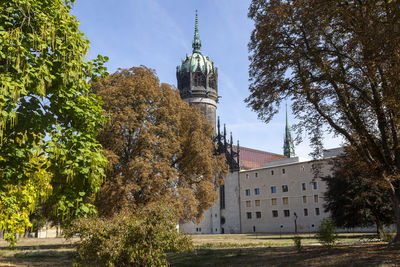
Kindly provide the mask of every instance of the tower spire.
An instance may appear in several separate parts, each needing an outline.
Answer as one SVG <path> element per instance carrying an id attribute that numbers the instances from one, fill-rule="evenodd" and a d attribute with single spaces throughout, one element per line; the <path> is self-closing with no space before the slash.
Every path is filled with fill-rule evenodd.
<path id="1" fill-rule="evenodd" d="M 284 145 L 283 149 L 284 151 L 284 155 L 288 157 L 288 158 L 295 157 L 295 153 L 293 141 L 291 136 L 291 132 L 288 119 L 288 114 L 287 103 L 286 106 L 286 123 L 285 130 Z"/>
<path id="2" fill-rule="evenodd" d="M 199 54 L 201 46 L 200 36 L 199 38 L 198 21 L 198 16 L 197 11 L 196 9 L 195 22 L 195 27 L 194 38 L 192 43 L 193 53 L 198 52 Z"/>

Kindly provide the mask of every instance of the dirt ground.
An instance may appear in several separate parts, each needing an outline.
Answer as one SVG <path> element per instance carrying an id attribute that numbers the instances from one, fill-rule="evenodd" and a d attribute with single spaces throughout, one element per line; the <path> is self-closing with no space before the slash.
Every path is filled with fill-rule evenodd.
<path id="1" fill-rule="evenodd" d="M 310 236 L 304 236 L 305 246 L 301 252 L 296 252 L 289 236 L 269 235 L 257 235 L 202 235 L 192 237 L 197 250 L 192 252 L 177 255 L 168 253 L 168 260 L 171 265 L 176 267 L 187 266 L 338 266 L 342 267 L 353 266 L 400 266 L 400 248 L 390 247 L 384 242 L 370 242 L 362 236 L 342 236 L 340 244 L 329 250 L 315 243 L 317 241 Z M 63 238 L 45 239 L 37 239 L 32 238 L 19 240 L 16 249 L 10 250 L 6 242 L 0 240 L 0 266 L 72 266 L 75 254 L 74 243 L 77 239 L 67 241 Z"/>

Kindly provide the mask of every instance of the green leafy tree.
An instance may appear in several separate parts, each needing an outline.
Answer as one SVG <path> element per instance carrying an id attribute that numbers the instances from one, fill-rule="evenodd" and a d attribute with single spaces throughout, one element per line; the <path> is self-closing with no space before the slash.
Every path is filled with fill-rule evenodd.
<path id="1" fill-rule="evenodd" d="M 297 127 L 300 133 L 305 130 L 309 133 L 317 156 L 322 150 L 321 138 L 325 129 L 344 138 L 348 144 L 354 147 L 362 160 L 379 171 L 375 181 L 390 189 L 392 208 L 396 218 L 397 234 L 394 242 L 400 242 L 400 109 L 398 104 L 400 97 L 400 46 L 400 11 L 398 1 L 342 1 L 330 0 L 326 1 L 314 0 L 283 1 L 279 0 L 253 0 L 249 10 L 249 17 L 254 20 L 255 26 L 249 46 L 250 52 L 250 95 L 247 99 L 248 104 L 257 112 L 260 118 L 268 122 L 278 110 L 282 101 L 291 98 L 293 112 L 300 122 Z"/>
<path id="2" fill-rule="evenodd" d="M 98 205 L 102 215 L 110 216 L 122 209 L 129 207 L 133 209 L 153 203 L 163 201 L 173 204 L 178 213 L 176 217 L 186 221 L 201 217 L 203 211 L 213 205 L 217 198 L 216 190 L 221 183 L 228 170 L 224 156 L 214 156 L 213 129 L 199 109 L 181 100 L 179 93 L 166 84 L 161 84 L 153 71 L 145 67 L 134 67 L 130 69 L 122 69 L 93 85 L 93 89 L 104 101 L 103 107 L 110 119 L 98 136 L 111 165 L 108 172 L 106 181 L 99 196 Z"/>
<path id="3" fill-rule="evenodd" d="M 390 189 L 382 186 L 382 183 L 377 183 L 375 170 L 370 168 L 367 163 L 361 160 L 356 152 L 347 146 L 345 153 L 332 160 L 332 175 L 322 179 L 326 181 L 328 188 L 324 195 L 326 203 L 325 206 L 326 211 L 330 213 L 332 218 L 337 226 L 346 228 L 361 227 L 376 225 L 378 237 L 383 233 L 383 226 L 392 224 L 394 219 L 390 197 Z"/>
<path id="4" fill-rule="evenodd" d="M 91 203 L 103 180 L 106 160 L 102 153 L 101 147 L 95 139 L 98 131 L 105 121 L 99 100 L 90 91 L 89 79 L 93 80 L 105 70 L 102 57 L 92 62 L 84 60 L 89 47 L 89 42 L 79 29 L 77 19 L 69 14 L 73 1 L 51 0 L 12 0 L 0 2 L 0 180 L 0 228 L 6 231 L 6 239 L 15 243 L 14 233 L 24 232 L 25 228 L 31 227 L 29 216 L 38 201 L 48 200 L 59 220 L 88 215 L 95 212 L 94 207 Z"/>

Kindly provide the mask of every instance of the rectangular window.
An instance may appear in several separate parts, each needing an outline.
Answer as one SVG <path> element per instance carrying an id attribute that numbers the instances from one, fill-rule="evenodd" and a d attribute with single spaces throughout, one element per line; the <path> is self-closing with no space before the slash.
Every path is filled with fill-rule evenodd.
<path id="1" fill-rule="evenodd" d="M 315 181 L 311 184 L 313 184 L 313 189 L 316 190 L 318 189 L 318 185 L 316 181 Z"/>
<path id="2" fill-rule="evenodd" d="M 276 193 L 276 186 L 271 186 L 271 193 Z"/>
<path id="3" fill-rule="evenodd" d="M 261 218 L 261 212 L 256 212 L 256 218 Z"/>
<path id="4" fill-rule="evenodd" d="M 283 197 L 282 200 L 284 205 L 288 205 L 288 197 Z"/>
<path id="5" fill-rule="evenodd" d="M 246 207 L 251 207 L 251 201 L 246 201 Z"/>
<path id="6" fill-rule="evenodd" d="M 304 210 L 304 216 L 308 216 L 308 209 L 306 207 Z"/>
<path id="7" fill-rule="evenodd" d="M 252 216 L 251 212 L 247 212 L 247 219 L 251 219 L 252 217 Z"/>
<path id="8" fill-rule="evenodd" d="M 276 198 L 272 198 L 271 201 L 272 206 L 273 205 L 277 205 L 277 199 Z"/>
<path id="9" fill-rule="evenodd" d="M 302 190 L 305 191 L 306 189 L 306 183 L 302 183 Z"/>
<path id="10" fill-rule="evenodd" d="M 246 178 L 249 178 L 249 174 L 246 174 Z"/>
<path id="11" fill-rule="evenodd" d="M 278 217 L 278 211 L 276 210 L 272 210 L 272 213 L 273 217 Z"/>
<path id="12" fill-rule="evenodd" d="M 282 172 L 282 174 L 285 174 L 285 169 L 283 167 Z"/>
<path id="13" fill-rule="evenodd" d="M 258 188 L 256 188 L 254 189 L 255 195 L 259 195 L 260 193 L 260 189 Z"/>
<path id="14" fill-rule="evenodd" d="M 221 185 L 220 188 L 220 209 L 225 209 L 225 190 L 224 185 Z"/>
<path id="15" fill-rule="evenodd" d="M 260 206 L 260 200 L 255 200 L 255 206 Z"/>
<path id="16" fill-rule="evenodd" d="M 314 195 L 314 202 L 317 203 L 318 203 L 318 195 Z"/>
<path id="17" fill-rule="evenodd" d="M 318 216 L 320 215 L 320 212 L 319 208 L 315 208 L 315 215 Z"/>
<path id="18" fill-rule="evenodd" d="M 303 203 L 307 203 L 307 197 L 305 196 L 303 196 Z"/>
<path id="19" fill-rule="evenodd" d="M 274 175 L 274 170 L 271 170 L 271 175 Z"/>
<path id="20" fill-rule="evenodd" d="M 250 196 L 250 189 L 246 189 L 245 192 L 246 196 Z"/>
<path id="21" fill-rule="evenodd" d="M 256 171 L 255 175 L 256 179 L 258 177 L 258 173 Z"/>
<path id="22" fill-rule="evenodd" d="M 288 186 L 286 185 L 282 185 L 282 192 L 288 192 Z"/>
<path id="23" fill-rule="evenodd" d="M 290 217 L 290 211 L 288 210 L 284 210 L 284 216 L 286 217 Z"/>

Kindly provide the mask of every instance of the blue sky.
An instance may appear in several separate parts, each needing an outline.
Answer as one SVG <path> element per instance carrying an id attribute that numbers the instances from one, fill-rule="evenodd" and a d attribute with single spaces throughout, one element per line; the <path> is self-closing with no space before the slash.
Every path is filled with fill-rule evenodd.
<path id="1" fill-rule="evenodd" d="M 114 72 L 119 68 L 126 68 L 143 65 L 155 69 L 161 82 L 169 83 L 176 86 L 176 66 L 180 65 L 183 58 L 192 52 L 191 42 L 193 38 L 195 9 L 198 9 L 200 38 L 202 42 L 202 53 L 209 56 L 218 68 L 219 76 L 219 95 L 221 96 L 217 111 L 222 123 L 226 123 L 228 132 L 232 131 L 235 142 L 238 138 L 241 145 L 252 148 L 282 154 L 285 114 L 284 107 L 268 125 L 257 119 L 257 114 L 247 107 L 243 100 L 249 95 L 248 86 L 248 50 L 247 46 L 254 23 L 247 16 L 250 0 L 204 0 L 200 1 L 186 0 L 78 0 L 74 6 L 73 13 L 81 23 L 80 28 L 91 42 L 91 49 L 89 53 L 89 58 L 94 58 L 99 54 L 110 57 L 107 67 L 110 73 Z M 304 142 L 295 146 L 296 154 L 306 158 L 311 150 L 306 140 L 308 136 L 303 136 Z M 328 137 L 324 143 L 326 148 L 336 147 L 340 144 L 339 140 Z M 294 118 L 289 114 L 289 122 L 295 122 Z"/>

